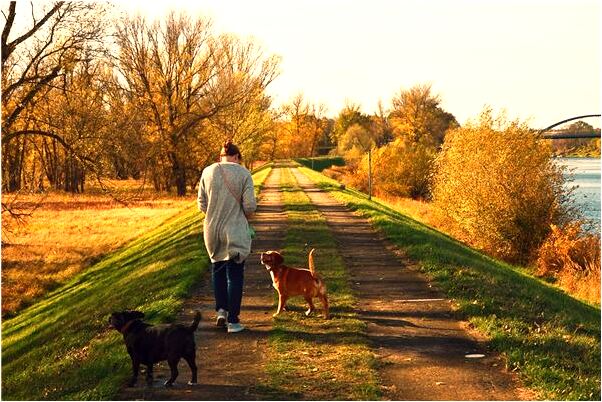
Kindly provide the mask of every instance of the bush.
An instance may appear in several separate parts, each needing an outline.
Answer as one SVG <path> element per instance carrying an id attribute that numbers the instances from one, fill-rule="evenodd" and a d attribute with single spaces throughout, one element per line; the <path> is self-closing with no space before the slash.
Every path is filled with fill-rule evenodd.
<path id="1" fill-rule="evenodd" d="M 571 293 L 591 302 L 600 303 L 600 273 L 601 269 L 600 252 L 600 235 L 585 232 L 581 222 L 576 221 L 568 224 L 563 227 L 552 225 L 550 234 L 539 250 L 537 262 L 537 274 L 541 276 L 550 276 L 558 280 L 558 284 Z"/>
<path id="2" fill-rule="evenodd" d="M 550 225 L 567 223 L 568 217 L 567 201 L 569 196 L 564 188 L 562 171 L 553 163 L 550 147 L 524 124 L 517 121 L 508 123 L 503 116 L 494 118 L 491 111 L 487 108 L 476 122 L 470 122 L 464 127 L 450 131 L 446 137 L 442 150 L 435 163 L 435 173 L 433 181 L 433 197 L 435 206 L 446 221 L 452 233 L 477 248 L 511 262 L 524 263 L 535 259 L 538 249 L 550 233 Z"/>
<path id="3" fill-rule="evenodd" d="M 392 196 L 396 197 L 429 198 L 429 180 L 436 151 L 434 147 L 420 143 L 411 142 L 400 138 L 382 147 L 375 149 L 372 153 L 372 164 L 373 186 L 375 194 L 387 197 Z M 364 155 L 357 167 L 351 186 L 366 191 L 368 180 L 368 156 Z"/>

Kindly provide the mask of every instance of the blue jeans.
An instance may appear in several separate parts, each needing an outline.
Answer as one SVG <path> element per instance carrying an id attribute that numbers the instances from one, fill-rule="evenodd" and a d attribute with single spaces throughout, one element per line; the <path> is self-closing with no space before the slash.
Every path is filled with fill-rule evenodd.
<path id="1" fill-rule="evenodd" d="M 223 309 L 228 311 L 228 323 L 238 323 L 241 305 L 243 289 L 244 271 L 244 260 L 241 264 L 228 260 L 216 262 L 212 264 L 212 277 L 216 306 L 216 310 Z"/>

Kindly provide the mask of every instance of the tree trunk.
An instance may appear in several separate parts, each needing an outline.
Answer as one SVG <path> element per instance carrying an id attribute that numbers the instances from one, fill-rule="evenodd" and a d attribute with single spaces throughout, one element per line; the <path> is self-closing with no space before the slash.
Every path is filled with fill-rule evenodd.
<path id="1" fill-rule="evenodd" d="M 24 149 L 23 139 L 15 139 L 12 141 L 3 143 L 3 161 L 2 165 L 3 183 L 3 191 L 10 192 L 15 192 L 20 190 L 22 186 L 22 177 Z"/>
<path id="2" fill-rule="evenodd" d="M 186 185 L 186 173 L 185 168 L 175 153 L 172 153 L 170 157 L 172 161 L 172 170 L 178 196 L 182 197 L 186 195 L 187 186 Z"/>

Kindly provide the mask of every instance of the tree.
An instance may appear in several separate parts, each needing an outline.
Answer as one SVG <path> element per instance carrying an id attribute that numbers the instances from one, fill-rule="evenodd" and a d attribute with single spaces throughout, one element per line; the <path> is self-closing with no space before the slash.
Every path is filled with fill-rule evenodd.
<path id="1" fill-rule="evenodd" d="M 572 139 L 556 139 L 551 141 L 552 147 L 556 153 L 562 155 L 566 154 L 571 155 L 588 156 L 599 157 L 600 153 L 600 138 L 576 138 Z M 596 132 L 600 133 L 600 129 L 595 129 L 592 125 L 580 120 L 571 124 L 562 131 L 573 134 L 586 133 L 592 133 Z"/>
<path id="2" fill-rule="evenodd" d="M 357 104 L 347 102 L 346 104 L 337 117 L 332 133 L 332 142 L 338 146 L 342 136 L 346 133 L 349 128 L 354 125 L 358 125 L 366 129 L 368 129 L 371 123 L 370 118 L 361 112 L 361 107 Z M 339 151 L 343 151 L 344 149 L 339 148 Z"/>
<path id="3" fill-rule="evenodd" d="M 103 5 L 88 3 L 56 2 L 38 11 L 32 4 L 30 26 L 23 31 L 16 32 L 18 26 L 25 25 L 16 23 L 19 15 L 15 1 L 10 1 L 7 12 L 3 12 L 6 21 L 1 33 L 2 66 L 2 142 L 3 160 L 2 170 L 4 191 L 17 191 L 22 187 L 27 158 L 41 142 L 35 139 L 46 138 L 73 155 L 79 162 L 93 168 L 95 160 L 75 151 L 59 127 L 40 126 L 36 119 L 41 104 L 46 101 L 60 79 L 84 62 L 88 62 L 102 52 L 102 42 L 104 31 L 103 14 L 105 10 Z"/>
<path id="4" fill-rule="evenodd" d="M 212 137 L 220 139 L 227 138 L 232 138 L 240 148 L 243 155 L 243 161 L 249 168 L 256 161 L 262 158 L 261 151 L 262 145 L 273 140 L 273 134 L 275 131 L 275 121 L 273 113 L 270 109 L 271 100 L 262 93 L 255 99 L 251 99 L 247 102 L 236 105 L 229 109 L 217 114 L 211 120 L 212 129 L 216 131 Z M 220 148 L 216 146 L 213 156 L 217 158 L 217 152 Z M 202 170 L 198 170 L 198 176 L 199 178 Z"/>
<path id="5" fill-rule="evenodd" d="M 375 138 L 377 139 L 377 146 L 382 146 L 392 141 L 394 138 L 388 111 L 384 107 L 379 99 L 377 107 L 377 112 L 371 117 L 373 130 L 375 134 Z"/>
<path id="6" fill-rule="evenodd" d="M 156 187 L 168 189 L 175 184 L 178 196 L 186 195 L 186 187 L 191 169 L 196 173 L 197 166 L 207 163 L 220 140 L 212 136 L 211 119 L 222 113 L 245 104 L 252 109 L 253 100 L 259 100 L 267 85 L 276 77 L 277 59 L 273 57 L 266 58 L 250 43 L 244 43 L 231 36 L 216 37 L 212 32 L 210 21 L 201 17 L 193 20 L 186 16 L 171 13 L 164 21 L 149 23 L 142 17 L 124 20 L 118 28 L 116 36 L 120 52 L 117 66 L 125 89 L 136 103 L 136 107 L 146 119 L 145 136 L 153 148 L 149 160 L 154 168 L 154 179 Z"/>
<path id="7" fill-rule="evenodd" d="M 431 87 L 427 85 L 418 85 L 407 90 L 403 90 L 393 98 L 392 103 L 393 108 L 388 117 L 380 104 L 378 114 L 373 117 L 373 128 L 375 141 L 381 146 L 374 156 L 374 182 L 376 191 L 391 196 L 396 196 L 426 199 L 430 198 L 430 181 L 434 160 L 447 130 L 458 125 L 454 117 L 439 106 L 440 101 L 439 97 L 431 94 Z M 365 161 L 359 165 L 358 174 L 364 174 L 367 169 Z"/>
<path id="8" fill-rule="evenodd" d="M 69 148 L 57 147 L 56 139 L 41 138 L 43 146 L 38 151 L 39 157 L 45 170 L 48 181 L 54 188 L 72 192 L 83 192 L 88 170 L 100 177 L 104 175 L 102 170 L 103 154 L 107 139 L 110 138 L 108 130 L 108 117 L 104 105 L 104 84 L 99 78 L 102 64 L 85 60 L 72 70 L 66 71 L 56 83 L 55 88 L 46 95 L 44 100 L 36 106 L 35 126 L 48 131 L 55 130 L 61 132 L 62 139 L 69 144 Z M 82 155 L 88 160 L 93 160 L 94 164 L 82 162 Z"/>
<path id="9" fill-rule="evenodd" d="M 305 100 L 304 95 L 300 92 L 287 104 L 283 106 L 281 113 L 281 121 L 279 128 L 282 147 L 282 155 L 289 157 L 308 157 L 317 155 L 318 144 L 323 137 L 328 127 L 328 123 L 324 115 L 326 109 L 324 105 L 320 104 L 313 104 Z"/>
<path id="10" fill-rule="evenodd" d="M 446 130 L 459 126 L 454 116 L 441 108 L 439 96 L 431 94 L 431 85 L 417 85 L 407 90 L 402 90 L 398 95 L 393 98 L 392 103 L 393 109 L 390 115 L 391 124 L 396 137 L 405 137 L 412 142 L 420 142 L 429 145 L 438 146 L 443 142 Z"/>

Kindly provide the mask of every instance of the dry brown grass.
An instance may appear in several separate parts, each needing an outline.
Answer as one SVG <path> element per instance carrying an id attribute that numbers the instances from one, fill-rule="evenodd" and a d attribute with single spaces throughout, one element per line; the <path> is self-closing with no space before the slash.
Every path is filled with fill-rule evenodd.
<path id="1" fill-rule="evenodd" d="M 601 270 L 600 235 L 585 233 L 580 222 L 573 222 L 562 227 L 552 226 L 550 235 L 540 249 L 537 262 L 537 274 L 543 276 L 550 276 L 556 279 L 559 285 L 571 293 L 591 302 L 600 304 L 600 274 Z"/>
<path id="2" fill-rule="evenodd" d="M 104 255 L 118 248 L 127 242 L 136 238 L 146 231 L 159 225 L 169 217 L 192 203 L 195 195 L 184 198 L 157 194 L 147 189 L 140 190 L 139 183 L 131 181 L 112 183 L 113 194 L 127 201 L 127 205 L 93 188 L 89 194 L 73 195 L 62 193 L 51 193 L 42 198 L 38 195 L 19 195 L 13 206 L 20 210 L 29 211 L 35 205 L 40 204 L 30 216 L 20 223 L 3 216 L 2 225 L 3 236 L 2 255 L 2 316 L 13 314 L 21 308 L 98 260 Z"/>

